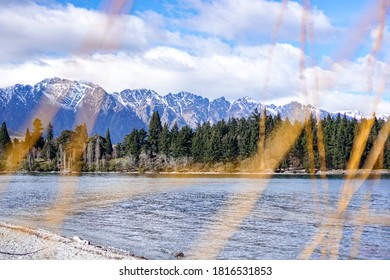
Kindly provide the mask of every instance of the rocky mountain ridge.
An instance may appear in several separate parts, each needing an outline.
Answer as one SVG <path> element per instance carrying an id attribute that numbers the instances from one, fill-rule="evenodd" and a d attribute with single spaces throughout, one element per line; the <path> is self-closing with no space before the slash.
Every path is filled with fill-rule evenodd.
<path id="1" fill-rule="evenodd" d="M 259 113 L 266 109 L 267 114 L 275 115 L 280 114 L 283 119 L 288 118 L 294 120 L 302 121 L 304 117 L 312 113 L 322 118 L 328 115 L 334 116 L 338 113 L 331 113 L 314 107 L 310 105 L 304 105 L 297 102 L 292 102 L 283 106 L 269 105 L 262 104 L 258 101 L 248 97 L 243 97 L 231 103 L 223 97 L 213 100 L 187 92 L 172 93 L 162 96 L 153 90 L 147 89 L 126 90 L 110 93 L 94 83 L 82 81 L 73 81 L 57 78 L 51 78 L 42 81 L 34 86 L 17 84 L 13 86 L 0 89 L 0 122 L 6 121 L 9 129 L 16 132 L 24 133 L 25 129 L 30 126 L 33 119 L 37 117 L 41 119 L 45 125 L 49 122 L 53 123 L 54 131 L 57 135 L 65 129 L 73 129 L 77 124 L 86 123 L 90 134 L 99 134 L 104 135 L 107 128 L 111 129 L 111 136 L 114 143 L 121 141 L 126 134 L 130 133 L 132 129 L 147 128 L 150 119 L 154 111 L 158 111 L 163 123 L 167 123 L 171 127 L 175 122 L 180 127 L 187 125 L 194 129 L 200 124 L 206 122 L 215 123 L 223 119 L 249 117 L 257 107 Z M 363 114 L 357 111 L 343 112 L 349 117 L 363 118 Z"/>

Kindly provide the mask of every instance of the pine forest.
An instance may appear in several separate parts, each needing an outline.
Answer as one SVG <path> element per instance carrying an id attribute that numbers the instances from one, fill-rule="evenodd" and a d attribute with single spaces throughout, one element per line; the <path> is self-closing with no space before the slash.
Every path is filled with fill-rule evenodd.
<path id="1" fill-rule="evenodd" d="M 32 124 L 32 130 L 26 129 L 24 140 L 16 138 L 12 141 L 8 133 L 6 123 L 2 124 L 0 131 L 0 171 L 30 171 L 49 172 L 53 171 L 70 172 L 225 172 L 297 172 L 316 173 L 317 171 L 346 170 L 358 132 L 369 127 L 368 137 L 363 141 L 364 145 L 357 167 L 362 168 L 382 129 L 386 123 L 378 118 L 357 120 L 339 114 L 336 118 L 327 117 L 319 122 L 312 114 L 304 123 L 292 122 L 288 119 L 282 120 L 279 114 L 275 117 L 262 114 L 255 110 L 249 118 L 223 120 L 213 125 L 207 122 L 200 125 L 194 130 L 187 126 L 179 128 L 176 124 L 171 128 L 161 122 L 158 112 L 153 113 L 148 129 L 132 130 L 120 143 L 112 145 L 109 128 L 104 136 L 98 135 L 88 136 L 88 129 L 85 124 L 80 124 L 73 130 L 64 130 L 58 137 L 54 137 L 51 122 L 44 128 L 41 120 L 35 119 Z M 390 169 L 390 140 L 386 134 L 386 141 L 375 162 L 373 169 Z"/>

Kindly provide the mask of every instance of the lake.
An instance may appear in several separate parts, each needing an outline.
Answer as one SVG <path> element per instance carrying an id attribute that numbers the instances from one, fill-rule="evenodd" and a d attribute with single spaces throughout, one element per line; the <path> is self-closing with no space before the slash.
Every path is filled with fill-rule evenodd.
<path id="1" fill-rule="evenodd" d="M 351 200 L 345 212 L 338 216 L 334 215 L 345 180 L 340 175 L 323 179 L 306 176 L 277 176 L 269 179 L 259 176 L 192 176 L 105 174 L 84 174 L 80 176 L 67 176 L 56 174 L 14 174 L 0 176 L 0 219 L 11 223 L 43 228 L 71 237 L 75 235 L 88 240 L 93 244 L 114 247 L 151 259 L 175 259 L 175 252 L 183 252 L 187 258 L 246 259 L 297 259 L 321 229 L 326 233 L 323 245 L 316 247 L 309 258 L 316 259 L 329 256 L 335 242 L 339 243 L 338 259 L 390 259 L 390 176 L 385 176 L 380 179 L 371 178 L 365 181 L 353 180 L 354 187 L 361 186 Z M 338 240 L 331 237 L 338 229 L 341 234 Z"/>

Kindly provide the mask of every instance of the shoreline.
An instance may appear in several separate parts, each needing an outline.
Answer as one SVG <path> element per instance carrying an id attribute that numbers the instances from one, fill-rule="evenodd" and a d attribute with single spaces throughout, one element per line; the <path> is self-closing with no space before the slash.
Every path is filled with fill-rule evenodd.
<path id="1" fill-rule="evenodd" d="M 46 230 L 27 227 L 15 225 L 0 221 L 0 260 L 144 260 L 145 258 L 136 256 L 128 252 L 105 246 L 101 246 L 94 244 L 87 244 L 88 242 L 76 237 L 72 238 L 65 237 Z"/>
<path id="2" fill-rule="evenodd" d="M 282 176 L 311 176 L 344 175 L 390 175 L 390 169 L 367 170 L 363 169 L 359 169 L 357 170 L 329 170 L 324 172 L 318 171 L 313 174 L 307 172 L 303 170 L 299 170 L 279 172 L 270 171 L 260 172 L 252 172 L 248 171 L 238 172 L 229 172 L 207 171 L 148 171 L 144 172 L 134 171 L 125 172 L 113 171 L 84 172 L 66 171 L 68 172 L 56 171 L 51 171 L 47 172 L 41 171 L 26 171 L 22 170 L 14 171 L 0 171 L 0 175 L 3 174 L 45 174 L 68 175 L 101 174 L 113 174 L 136 175 L 161 175 L 165 176 L 174 175 L 198 175 L 202 176 L 203 175 L 208 176 L 206 175 L 237 176 L 273 176 L 277 175 Z"/>

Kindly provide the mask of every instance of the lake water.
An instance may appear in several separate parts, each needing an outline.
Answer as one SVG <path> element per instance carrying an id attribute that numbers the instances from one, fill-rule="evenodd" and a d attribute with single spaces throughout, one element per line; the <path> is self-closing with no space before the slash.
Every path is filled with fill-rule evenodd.
<path id="1" fill-rule="evenodd" d="M 242 177 L 234 176 L 168 176 L 101 174 L 88 174 L 80 176 L 63 176 L 56 174 L 35 174 L 0 175 L 0 220 L 47 229 L 71 237 L 75 235 L 88 240 L 93 244 L 115 247 L 151 259 L 174 259 L 175 252 L 181 251 L 190 259 L 203 246 L 207 256 L 220 259 L 297 259 L 320 229 L 335 230 L 337 223 L 342 221 L 338 259 L 348 259 L 355 249 L 359 253 L 353 257 L 360 259 L 390 259 L 390 177 L 353 182 L 356 186 L 362 185 L 350 202 L 346 212 L 336 219 L 327 219 L 336 208 L 344 182 L 343 177 L 331 177 L 325 180 L 312 179 L 308 176 L 275 177 L 270 179 L 253 176 Z M 325 239 L 323 247 L 318 246 L 311 256 L 314 260 L 321 258 L 321 253 L 332 247 L 335 241 Z M 367 217 L 363 223 L 361 217 Z"/>

